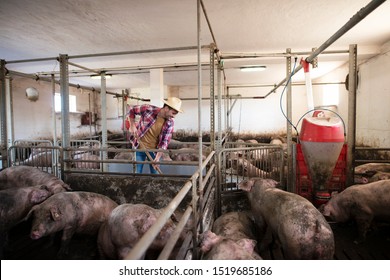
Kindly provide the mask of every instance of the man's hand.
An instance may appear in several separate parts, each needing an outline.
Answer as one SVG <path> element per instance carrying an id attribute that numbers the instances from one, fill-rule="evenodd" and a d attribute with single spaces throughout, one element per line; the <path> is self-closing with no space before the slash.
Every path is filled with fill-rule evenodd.
<path id="1" fill-rule="evenodd" d="M 128 115 L 127 118 L 129 122 L 130 125 L 128 130 L 130 134 L 131 134 L 136 138 L 138 138 L 137 129 L 133 118 L 132 120 Z"/>

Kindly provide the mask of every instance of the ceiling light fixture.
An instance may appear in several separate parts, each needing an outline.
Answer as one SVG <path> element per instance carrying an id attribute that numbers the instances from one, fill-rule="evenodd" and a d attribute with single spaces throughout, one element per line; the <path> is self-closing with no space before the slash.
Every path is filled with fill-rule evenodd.
<path id="1" fill-rule="evenodd" d="M 239 69 L 243 72 L 257 72 L 266 70 L 266 66 L 244 66 Z"/>
<path id="2" fill-rule="evenodd" d="M 90 76 L 91 79 L 95 79 L 97 80 L 101 79 L 101 75 L 99 74 L 95 74 Z M 105 78 L 108 79 L 112 78 L 112 75 L 111 74 L 107 74 L 106 73 Z"/>

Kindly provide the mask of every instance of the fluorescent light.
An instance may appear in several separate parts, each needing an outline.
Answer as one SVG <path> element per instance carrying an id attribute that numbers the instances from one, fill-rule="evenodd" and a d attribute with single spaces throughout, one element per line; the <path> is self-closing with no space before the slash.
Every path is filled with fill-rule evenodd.
<path id="1" fill-rule="evenodd" d="M 266 70 L 266 66 L 244 66 L 239 69 L 243 72 L 257 72 Z"/>
<path id="2" fill-rule="evenodd" d="M 101 79 L 101 75 L 97 74 L 93 74 L 95 75 L 91 75 L 90 78 L 93 79 L 97 79 L 97 80 Z M 106 74 L 105 77 L 107 79 L 109 79 L 113 76 L 110 74 Z"/>

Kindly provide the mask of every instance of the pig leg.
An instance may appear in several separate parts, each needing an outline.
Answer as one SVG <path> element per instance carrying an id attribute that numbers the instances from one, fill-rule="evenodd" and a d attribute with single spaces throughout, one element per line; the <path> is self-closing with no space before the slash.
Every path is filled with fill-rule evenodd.
<path id="1" fill-rule="evenodd" d="M 75 232 L 76 228 L 71 228 L 73 229 L 64 229 L 63 232 L 61 240 L 61 245 L 58 253 L 58 257 L 62 258 L 67 256 L 69 252 L 69 244 L 70 246 L 71 239 Z"/>
<path id="2" fill-rule="evenodd" d="M 358 236 L 356 240 L 354 240 L 354 243 L 357 244 L 364 242 L 364 241 L 366 238 L 366 234 L 370 227 L 371 223 L 373 219 L 373 216 L 367 213 L 364 213 L 355 218 L 357 224 L 358 232 Z"/>

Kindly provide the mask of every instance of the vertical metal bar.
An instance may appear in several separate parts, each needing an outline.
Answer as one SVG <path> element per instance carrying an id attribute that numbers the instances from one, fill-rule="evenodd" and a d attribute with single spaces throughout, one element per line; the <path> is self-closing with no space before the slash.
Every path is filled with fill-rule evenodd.
<path id="1" fill-rule="evenodd" d="M 214 80 L 215 72 L 215 45 L 211 43 L 210 48 L 210 145 L 211 143 L 210 148 L 215 151 L 215 78 Z"/>
<path id="2" fill-rule="evenodd" d="M 355 154 L 356 120 L 356 100 L 357 78 L 357 46 L 358 45 L 354 44 L 349 46 L 349 78 L 348 83 L 349 87 L 348 92 L 348 122 L 347 153 L 346 187 L 354 184 L 354 166 Z"/>
<path id="3" fill-rule="evenodd" d="M 6 162 L 7 157 L 6 140 L 7 142 L 6 121 L 6 113 L 5 92 L 5 79 L 6 71 L 5 64 L 6 64 L 5 60 L 0 60 L 0 86 L 1 84 L 0 91 L 0 144 L 1 168 L 6 167 L 7 161 Z"/>
<path id="4" fill-rule="evenodd" d="M 201 124 L 202 120 L 201 116 L 202 112 L 201 108 L 202 94 L 202 84 L 201 51 L 201 5 L 200 0 L 197 0 L 197 50 L 198 84 L 198 132 L 199 154 L 199 158 L 198 165 L 199 171 L 198 186 L 200 187 L 203 185 L 202 180 L 202 137 L 202 133 Z M 193 234 L 193 249 L 194 247 L 193 253 L 196 260 L 198 257 L 198 252 L 196 248 L 197 247 L 198 235 L 197 228 L 195 228 L 195 232 Z M 198 204 L 193 199 L 194 206 L 193 204 L 194 217 L 194 221 L 198 222 Z M 197 187 L 195 183 L 193 183 L 193 192 L 192 190 L 193 195 L 197 193 L 196 189 Z"/>
<path id="5" fill-rule="evenodd" d="M 292 163 L 292 143 L 293 145 L 292 138 L 292 126 L 290 122 L 292 119 L 292 95 L 291 91 L 292 87 L 291 85 L 291 81 L 290 81 L 287 86 L 286 91 L 286 98 L 287 96 L 286 105 L 287 116 L 288 120 L 286 120 L 287 130 L 287 167 L 288 171 L 287 176 L 287 189 L 288 191 L 292 191 L 293 172 Z M 286 78 L 288 82 L 288 79 L 291 75 L 291 56 L 286 57 Z M 287 55 L 291 53 L 291 49 L 287 47 L 286 51 Z"/>
<path id="6" fill-rule="evenodd" d="M 222 170 L 222 163 L 220 157 L 220 153 L 222 149 L 222 88 L 223 90 L 222 83 L 221 66 L 222 65 L 218 64 L 217 71 L 217 83 L 218 101 L 217 105 L 218 109 L 218 129 L 218 137 L 216 145 L 217 158 L 216 165 L 216 187 L 215 185 L 216 191 L 216 197 L 215 212 L 215 216 L 218 217 L 221 215 L 221 186 L 222 180 L 221 176 Z"/>
<path id="7" fill-rule="evenodd" d="M 217 127 L 218 133 L 217 148 L 217 152 L 221 149 L 222 141 L 222 94 L 222 88 L 223 90 L 222 83 L 222 72 L 221 67 L 218 63 L 217 72 L 217 95 L 218 93 L 217 102 Z"/>
<path id="8" fill-rule="evenodd" d="M 107 148 L 107 118 L 106 109 L 107 105 L 106 96 L 106 79 L 105 74 L 103 71 L 101 74 L 101 114 L 102 140 L 102 144 L 103 150 L 101 155 L 103 160 L 107 160 L 107 151 L 104 149 Z M 102 165 L 102 171 L 106 171 L 107 169 L 107 164 L 105 161 Z"/>
<path id="9" fill-rule="evenodd" d="M 12 78 L 8 75 L 6 75 L 5 80 L 5 88 L 6 92 L 5 93 L 6 112 L 7 134 L 6 132 L 7 138 L 7 150 L 13 145 L 14 139 L 14 135 L 13 106 L 12 85 Z"/>
<path id="10" fill-rule="evenodd" d="M 53 134 L 52 132 L 53 138 L 53 145 L 56 146 L 57 146 L 57 130 L 56 119 L 55 102 L 55 83 L 56 85 L 55 79 L 55 75 L 53 74 L 51 74 L 52 95 L 52 116 Z"/>
<path id="11" fill-rule="evenodd" d="M 221 153 L 222 153 L 222 149 L 217 152 L 217 176 L 216 195 L 216 217 L 218 217 L 221 215 L 222 209 L 221 211 L 222 205 L 221 201 L 222 199 L 221 193 L 222 183 L 222 172 L 221 168 L 222 164 Z"/>
<path id="12" fill-rule="evenodd" d="M 62 141 L 62 145 L 64 149 L 70 147 L 70 132 L 69 109 L 69 90 L 68 59 L 68 55 L 64 54 L 59 54 L 60 70 L 60 82 L 61 104 L 61 109 Z M 64 150 L 64 154 L 63 157 L 65 164 L 63 171 L 70 169 L 70 162 L 64 160 L 70 159 L 70 151 Z"/>

